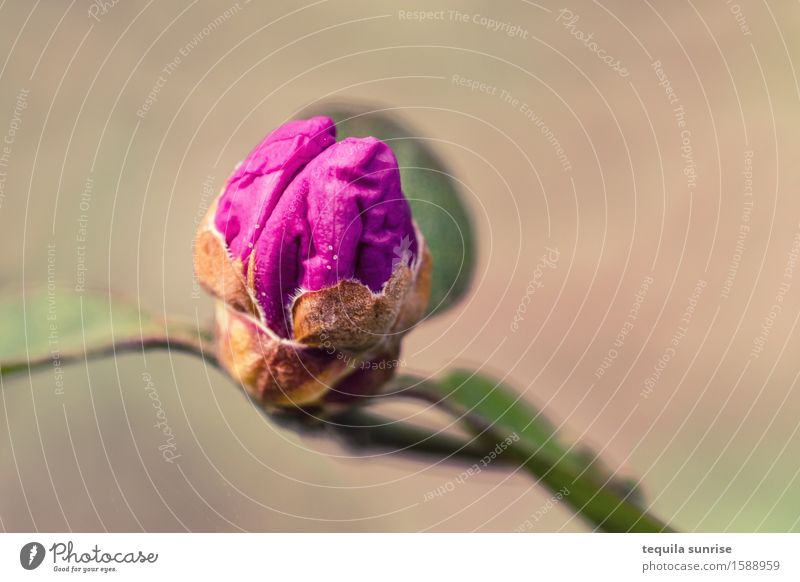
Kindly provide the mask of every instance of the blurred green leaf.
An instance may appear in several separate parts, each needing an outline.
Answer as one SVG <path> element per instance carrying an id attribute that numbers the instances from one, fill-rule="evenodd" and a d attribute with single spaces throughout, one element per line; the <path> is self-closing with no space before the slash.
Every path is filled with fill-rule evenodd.
<path id="1" fill-rule="evenodd" d="M 500 455 L 511 455 L 543 484 L 553 491 L 568 491 L 562 499 L 600 530 L 650 532 L 668 530 L 666 525 L 642 509 L 638 491 L 627 481 L 612 475 L 595 454 L 585 447 L 571 447 L 559 441 L 554 427 L 542 414 L 527 403 L 516 393 L 501 383 L 473 372 L 458 370 L 449 373 L 435 381 L 403 377 L 398 379 L 399 385 L 410 386 L 410 393 L 418 395 L 453 414 L 481 441 L 487 451 L 496 451 L 496 446 L 504 441 L 508 444 Z"/>
<path id="2" fill-rule="evenodd" d="M 474 270 L 476 257 L 472 224 L 458 182 L 453 179 L 440 158 L 434 151 L 425 135 L 411 128 L 396 115 L 376 107 L 336 103 L 324 104 L 314 106 L 302 115 L 328 114 L 336 123 L 338 138 L 373 136 L 388 143 L 396 155 L 401 171 L 402 188 L 411 206 L 414 217 L 426 240 L 433 258 L 433 283 L 427 314 L 440 314 L 461 300 L 468 290 Z"/>
<path id="3" fill-rule="evenodd" d="M 3 329 L 0 339 L 0 374 L 27 371 L 29 367 L 61 364 L 83 358 L 154 347 L 169 347 L 183 351 L 195 351 L 200 337 L 189 323 L 170 323 L 168 330 L 164 318 L 140 311 L 136 305 L 106 293 L 77 293 L 69 289 L 43 286 L 25 294 L 7 292 L 0 294 L 0 319 Z"/>

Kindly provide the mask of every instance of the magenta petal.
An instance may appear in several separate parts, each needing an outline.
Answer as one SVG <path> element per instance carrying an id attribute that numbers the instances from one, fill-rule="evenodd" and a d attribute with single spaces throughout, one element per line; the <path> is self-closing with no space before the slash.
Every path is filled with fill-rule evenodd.
<path id="1" fill-rule="evenodd" d="M 287 185 L 304 166 L 335 141 L 335 126 L 330 118 L 321 116 L 305 120 L 291 121 L 274 130 L 256 147 L 240 165 L 229 179 L 225 190 L 220 198 L 215 218 L 215 225 L 225 238 L 231 257 L 241 259 L 246 271 L 249 256 L 267 219 L 273 211 Z"/>
<path id="2" fill-rule="evenodd" d="M 417 243 L 409 206 L 402 193 L 396 158 L 388 146 L 375 138 L 348 138 L 326 149 L 304 167 L 289 185 L 267 219 L 264 233 L 256 241 L 254 284 L 256 294 L 265 316 L 265 323 L 280 336 L 289 337 L 290 329 L 287 309 L 298 290 L 318 290 L 335 284 L 342 279 L 354 279 L 366 285 L 374 292 L 380 292 L 398 262 L 409 264 L 417 254 Z"/>

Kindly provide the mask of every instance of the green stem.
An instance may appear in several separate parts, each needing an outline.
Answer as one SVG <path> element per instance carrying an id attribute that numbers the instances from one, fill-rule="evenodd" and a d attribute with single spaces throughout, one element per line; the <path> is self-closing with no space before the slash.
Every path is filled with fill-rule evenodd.
<path id="1" fill-rule="evenodd" d="M 114 356 L 128 353 L 159 349 L 196 355 L 203 358 L 211 365 L 218 367 L 218 361 L 215 353 L 206 346 L 212 341 L 206 334 L 192 335 L 186 333 L 173 336 L 156 336 L 132 337 L 119 340 L 112 344 L 91 347 L 85 351 L 65 352 L 58 353 L 58 363 L 62 365 Z M 29 360 L 13 361 L 0 365 L 0 373 L 4 376 L 27 372 L 32 372 L 53 366 L 54 359 L 52 355 L 46 355 Z"/>
<path id="2" fill-rule="evenodd" d="M 597 530 L 611 532 L 657 533 L 674 531 L 667 525 L 634 502 L 634 490 L 619 490 L 609 477 L 602 483 L 588 470 L 588 466 L 581 466 L 569 461 L 566 456 L 556 457 L 543 451 L 543 447 L 533 445 L 525 439 L 520 439 L 508 446 L 507 455 L 515 460 L 517 464 L 523 466 L 534 478 L 555 493 L 566 487 L 569 493 L 561 498 Z M 429 388 L 430 381 L 416 382 L 414 386 L 399 387 L 395 384 L 392 389 L 395 396 L 410 398 L 434 405 L 457 419 L 474 435 L 477 442 L 490 451 L 508 435 L 497 428 L 498 424 L 483 417 L 474 410 L 464 408 L 442 397 L 441 391 Z"/>
<path id="3" fill-rule="evenodd" d="M 484 457 L 486 453 L 483 447 L 472 442 L 445 434 L 435 433 L 408 423 L 397 422 L 368 412 L 362 408 L 352 408 L 330 418 L 331 424 L 327 425 L 328 430 L 333 432 L 343 439 L 349 447 L 361 450 L 383 449 L 398 453 L 408 452 L 433 456 L 442 460 L 458 460 L 472 463 L 477 462 Z"/>
<path id="4" fill-rule="evenodd" d="M 390 386 L 395 397 L 405 397 L 432 403 L 460 421 L 476 438 L 467 440 L 421 428 L 409 423 L 393 421 L 370 413 L 359 407 L 353 408 L 332 417 L 326 426 L 353 448 L 364 450 L 375 449 L 430 455 L 438 459 L 475 463 L 485 458 L 495 445 L 507 437 L 495 419 L 484 418 L 474 410 L 463 408 L 442 395 L 441 390 L 429 390 L 425 382 L 414 382 L 414 386 L 398 389 L 397 383 Z M 555 492 L 565 487 L 570 491 L 562 499 L 598 529 L 616 532 L 655 532 L 670 531 L 669 527 L 633 502 L 632 491 L 619 488 L 610 480 L 603 482 L 587 467 L 547 452 L 524 438 L 509 445 L 508 452 L 494 461 L 523 467 L 537 480 Z M 181 329 L 171 335 L 125 338 L 108 345 L 93 347 L 84 352 L 61 353 L 58 358 L 60 365 L 152 349 L 166 349 L 199 356 L 213 366 L 220 368 L 216 355 L 208 348 L 214 344 L 211 335 L 205 331 Z M 3 376 L 43 369 L 53 365 L 52 356 L 47 355 L 28 361 L 14 361 L 1 364 L 0 372 Z"/>
<path id="5" fill-rule="evenodd" d="M 482 449 L 464 440 L 428 431 L 406 423 L 399 423 L 367 412 L 362 408 L 352 408 L 331 418 L 327 428 L 336 434 L 351 448 L 364 451 L 375 449 L 432 456 L 439 460 L 447 460 L 475 462 L 484 456 Z M 59 365 L 65 365 L 131 353 L 140 353 L 145 350 L 167 350 L 190 354 L 203 358 L 209 365 L 221 369 L 217 356 L 213 351 L 213 336 L 208 330 L 182 329 L 169 336 L 130 337 L 118 340 L 112 344 L 91 347 L 84 352 L 61 352 L 58 357 Z M 4 377 L 22 373 L 41 371 L 52 367 L 53 359 L 50 354 L 26 361 L 13 361 L 0 365 L 0 374 Z"/>

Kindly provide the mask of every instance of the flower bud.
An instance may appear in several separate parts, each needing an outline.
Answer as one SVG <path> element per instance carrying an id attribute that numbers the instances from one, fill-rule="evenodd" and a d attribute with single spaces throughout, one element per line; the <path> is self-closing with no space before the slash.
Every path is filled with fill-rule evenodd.
<path id="1" fill-rule="evenodd" d="M 370 395 L 391 376 L 402 336 L 423 316 L 430 292 L 431 258 L 402 192 L 397 161 L 389 146 L 374 138 L 348 138 L 336 143 L 334 123 L 325 116 L 285 123 L 267 136 L 236 169 L 198 229 L 194 259 L 195 271 L 201 284 L 220 300 L 216 312 L 219 361 L 255 398 L 268 407 L 303 406 Z"/>

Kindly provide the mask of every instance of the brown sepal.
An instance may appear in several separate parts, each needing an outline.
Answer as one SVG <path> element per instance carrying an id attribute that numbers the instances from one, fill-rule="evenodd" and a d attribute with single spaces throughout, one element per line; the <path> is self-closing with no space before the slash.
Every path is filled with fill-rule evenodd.
<path id="1" fill-rule="evenodd" d="M 218 302 L 216 317 L 217 325 L 218 355 L 221 363 L 232 377 L 241 383 L 251 397 L 268 407 L 302 406 L 316 402 L 337 382 L 352 371 L 343 359 L 318 349 L 309 348 L 279 339 L 270 334 L 256 321 L 247 315 L 228 307 L 223 302 Z"/>
<path id="2" fill-rule="evenodd" d="M 420 262 L 415 274 L 406 266 L 401 266 L 396 269 L 381 293 L 377 294 L 361 283 L 345 279 L 330 287 L 321 290 L 304 292 L 297 297 L 292 305 L 293 335 L 295 340 L 309 346 L 320 347 L 332 346 L 336 350 L 352 353 L 362 353 L 394 340 L 409 330 L 423 315 L 430 295 L 432 262 L 430 253 L 423 242 Z"/>
<path id="3" fill-rule="evenodd" d="M 246 285 L 242 263 L 240 259 L 233 260 L 228 253 L 224 239 L 215 226 L 214 221 L 217 205 L 216 200 L 209 209 L 197 232 L 194 251 L 194 267 L 195 273 L 201 285 L 212 294 L 237 309 L 258 317 L 258 310 Z"/>

